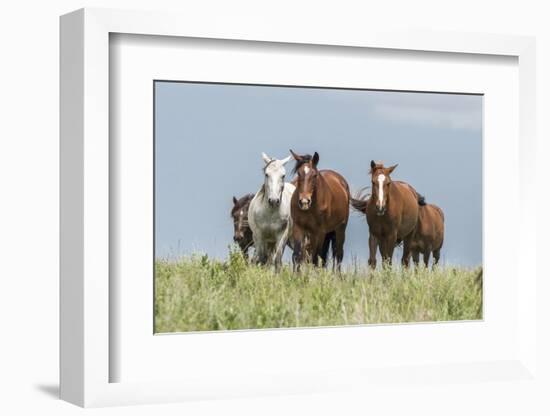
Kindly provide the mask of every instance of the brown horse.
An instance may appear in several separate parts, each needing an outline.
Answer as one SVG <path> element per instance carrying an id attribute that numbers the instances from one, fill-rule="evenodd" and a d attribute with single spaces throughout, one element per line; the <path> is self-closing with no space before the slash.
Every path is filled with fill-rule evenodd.
<path id="1" fill-rule="evenodd" d="M 440 256 L 440 251 L 442 247 L 444 238 L 444 215 L 442 210 L 437 206 L 433 204 L 427 204 L 420 207 L 417 227 L 413 238 L 410 247 L 412 254 L 413 262 L 418 266 L 420 253 L 422 253 L 425 266 L 428 267 L 430 254 L 433 253 L 434 260 L 433 264 L 434 266 L 439 262 Z"/>
<path id="2" fill-rule="evenodd" d="M 294 171 L 297 175 L 296 188 L 291 200 L 291 215 L 293 223 L 293 236 L 294 246 L 293 259 L 295 270 L 299 269 L 300 263 L 306 260 L 318 265 L 320 258 L 323 268 L 327 263 L 327 256 L 330 244 L 332 247 L 332 252 L 335 266 L 340 270 L 344 252 L 345 233 L 349 215 L 350 190 L 346 180 L 337 172 L 330 170 L 318 170 L 319 155 L 316 151 L 313 156 L 309 155 L 299 155 L 290 150 L 296 162 Z"/>
<path id="3" fill-rule="evenodd" d="M 384 263 L 391 265 L 394 249 L 397 244 L 403 241 L 403 253 L 402 264 L 406 266 L 410 258 L 410 246 L 417 224 L 419 212 L 419 205 L 424 203 L 423 199 L 410 184 L 399 181 L 392 181 L 390 176 L 397 166 L 386 167 L 371 160 L 371 171 L 372 192 L 369 200 L 352 199 L 351 205 L 357 210 L 365 213 L 369 229 L 369 264 L 372 268 L 376 268 L 376 250 L 378 246 Z"/>
<path id="4" fill-rule="evenodd" d="M 254 196 L 253 194 L 248 194 L 238 199 L 233 195 L 233 206 L 231 210 L 231 216 L 233 220 L 234 228 L 234 242 L 238 244 L 245 258 L 248 259 L 248 249 L 253 246 L 253 238 L 252 231 L 249 226 L 248 219 L 248 210 L 250 203 Z"/>

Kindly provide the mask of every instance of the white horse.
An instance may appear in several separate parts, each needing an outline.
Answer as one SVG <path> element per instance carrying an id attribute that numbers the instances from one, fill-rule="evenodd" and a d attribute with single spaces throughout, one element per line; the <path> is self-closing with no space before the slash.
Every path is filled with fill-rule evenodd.
<path id="1" fill-rule="evenodd" d="M 290 208 L 290 202 L 295 186 L 290 183 L 285 183 L 285 177 L 286 171 L 284 166 L 293 156 L 289 156 L 282 160 L 272 159 L 262 152 L 262 158 L 265 164 L 263 169 L 264 175 L 264 183 L 250 203 L 248 214 L 249 225 L 252 231 L 255 250 L 254 261 L 263 264 L 274 264 L 276 269 L 280 267 L 285 247 L 291 235 L 292 226 Z"/>

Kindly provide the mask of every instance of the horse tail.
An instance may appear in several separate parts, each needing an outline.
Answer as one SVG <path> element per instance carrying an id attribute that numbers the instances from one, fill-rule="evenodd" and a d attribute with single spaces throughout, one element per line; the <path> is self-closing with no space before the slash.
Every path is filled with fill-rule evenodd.
<path id="1" fill-rule="evenodd" d="M 364 191 L 369 187 L 365 187 L 358 191 L 353 197 L 350 194 L 350 204 L 352 208 L 359 212 L 364 213 L 366 213 L 368 203 L 369 195 L 364 193 Z"/>
<path id="2" fill-rule="evenodd" d="M 285 246 L 288 245 L 290 232 L 292 225 L 290 218 L 288 223 L 276 244 L 276 248 L 272 255 L 272 262 L 275 263 L 278 257 L 281 256 L 284 251 Z"/>
<path id="3" fill-rule="evenodd" d="M 354 209 L 359 212 L 366 213 L 367 205 L 368 200 L 364 200 L 358 199 L 352 197 L 351 199 L 350 197 L 350 203 L 353 209 Z"/>
<path id="4" fill-rule="evenodd" d="M 320 256 L 323 260 L 326 264 L 326 262 L 328 258 L 329 246 L 332 244 L 334 250 L 334 246 L 336 237 L 336 235 L 334 231 L 326 234 L 325 237 L 321 251 Z"/>

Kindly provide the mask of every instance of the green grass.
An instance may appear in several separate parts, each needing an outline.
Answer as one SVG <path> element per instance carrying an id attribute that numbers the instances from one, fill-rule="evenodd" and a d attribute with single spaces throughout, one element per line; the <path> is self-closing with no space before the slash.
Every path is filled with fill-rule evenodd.
<path id="1" fill-rule="evenodd" d="M 354 267 L 339 275 L 323 269 L 304 267 L 300 274 L 292 274 L 292 267 L 286 264 L 278 274 L 269 268 L 247 264 L 238 251 L 232 250 L 227 261 L 212 260 L 205 256 L 193 256 L 176 261 L 158 260 L 155 265 L 155 333 L 172 332 L 322 326 L 481 319 L 482 293 L 480 286 L 480 268 L 471 269 L 451 267 L 440 267 L 433 271 L 425 268 L 403 270 L 399 267 L 382 268 L 372 271 L 364 267 Z"/>

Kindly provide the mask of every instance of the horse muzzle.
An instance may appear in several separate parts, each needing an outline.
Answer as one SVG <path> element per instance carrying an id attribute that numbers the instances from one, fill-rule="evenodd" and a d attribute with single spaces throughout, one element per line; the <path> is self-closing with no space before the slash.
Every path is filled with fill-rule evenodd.
<path id="1" fill-rule="evenodd" d="M 376 214 L 379 216 L 383 216 L 385 214 L 386 210 L 385 206 L 378 206 L 377 204 L 376 209 Z"/>
<path id="2" fill-rule="evenodd" d="M 268 202 L 271 207 L 276 207 L 280 206 L 280 202 L 281 202 L 280 198 L 268 198 Z"/>
<path id="3" fill-rule="evenodd" d="M 302 210 L 308 210 L 311 206 L 311 199 L 307 198 L 303 198 L 299 200 L 299 208 Z"/>

